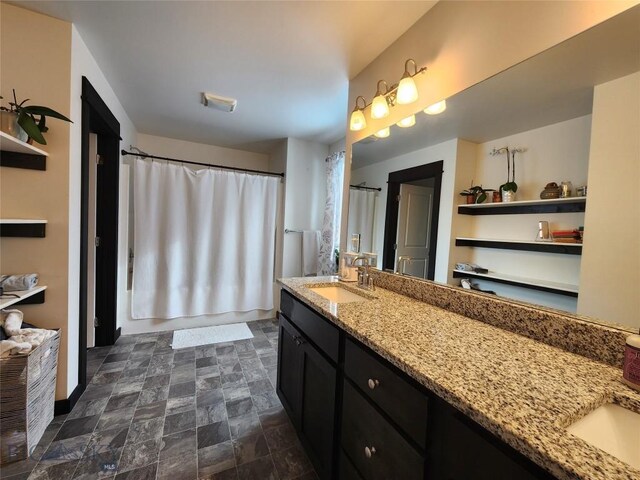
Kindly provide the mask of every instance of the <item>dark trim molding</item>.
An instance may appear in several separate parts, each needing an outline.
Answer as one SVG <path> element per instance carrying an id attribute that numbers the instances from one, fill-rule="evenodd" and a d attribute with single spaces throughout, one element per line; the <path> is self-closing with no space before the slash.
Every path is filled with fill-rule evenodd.
<path id="1" fill-rule="evenodd" d="M 56 400 L 54 404 L 54 416 L 62 415 L 67 414 L 71 411 L 86 388 L 85 384 L 78 384 L 71 394 L 67 399 L 60 400 Z"/>
<path id="2" fill-rule="evenodd" d="M 442 177 L 444 161 L 439 161 L 395 172 L 389 173 L 385 222 L 383 257 L 383 269 L 393 270 L 395 262 L 395 245 L 397 236 L 398 208 L 397 198 L 400 193 L 400 184 L 434 177 L 434 198 L 432 206 L 432 219 L 430 240 L 429 263 L 427 275 L 427 279 L 433 280 L 435 276 L 435 265 L 437 246 L 437 240 Z"/>
<path id="3" fill-rule="evenodd" d="M 42 155 L 5 151 L 3 150 L 0 156 L 0 166 L 25 169 L 45 171 L 46 169 L 46 156 Z"/>
<path id="4" fill-rule="evenodd" d="M 120 338 L 121 334 L 121 327 L 118 327 L 115 333 L 114 338 L 114 343 Z"/>
<path id="5" fill-rule="evenodd" d="M 104 161 L 100 168 L 106 169 L 98 174 L 98 190 L 102 185 L 102 194 L 106 197 L 97 199 L 100 207 L 97 211 L 97 235 L 101 237 L 101 247 L 105 252 L 100 265 L 95 265 L 102 283 L 100 291 L 102 301 L 113 302 L 108 306 L 109 314 L 102 316 L 100 332 L 96 331 L 96 346 L 111 345 L 116 341 L 117 283 L 117 239 L 119 171 L 120 124 L 86 77 L 82 77 L 81 173 L 81 218 L 79 307 L 79 347 L 78 380 L 83 389 L 86 383 L 87 341 L 88 250 L 89 246 L 88 230 L 89 218 L 89 174 L 90 134 L 95 133 L 98 137 L 98 152 Z M 107 177 L 99 177 L 106 171 Z"/>

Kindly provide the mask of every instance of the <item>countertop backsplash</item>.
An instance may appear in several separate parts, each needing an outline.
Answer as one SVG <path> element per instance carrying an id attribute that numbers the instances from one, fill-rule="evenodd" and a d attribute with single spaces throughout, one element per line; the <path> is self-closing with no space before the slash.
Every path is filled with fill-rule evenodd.
<path id="1" fill-rule="evenodd" d="M 621 368 L 623 363 L 625 340 L 629 332 L 579 318 L 580 317 L 558 311 L 536 307 L 511 300 L 457 288 L 433 282 L 371 269 L 371 274 L 377 286 L 488 324 L 506 330 L 516 333 L 552 346 Z"/>

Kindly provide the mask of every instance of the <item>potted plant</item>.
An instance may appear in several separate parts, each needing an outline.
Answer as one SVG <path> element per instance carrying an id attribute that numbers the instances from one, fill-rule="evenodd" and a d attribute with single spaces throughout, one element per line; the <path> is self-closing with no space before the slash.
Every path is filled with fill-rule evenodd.
<path id="1" fill-rule="evenodd" d="M 515 181 L 515 156 L 517 152 L 522 152 L 525 150 L 521 148 L 516 148 L 509 150 L 509 147 L 503 147 L 499 149 L 494 148 L 490 154 L 495 156 L 502 153 L 506 153 L 507 161 L 507 181 L 498 187 L 502 195 L 502 202 L 510 202 L 515 200 L 515 195 L 518 189 L 518 185 Z"/>
<path id="2" fill-rule="evenodd" d="M 73 123 L 70 119 L 56 111 L 48 107 L 36 105 L 32 105 L 24 106 L 29 100 L 28 98 L 18 103 L 14 88 L 13 93 L 13 102 L 9 102 L 9 107 L 0 106 L 0 111 L 2 114 L 2 130 L 7 133 L 23 141 L 28 141 L 32 140 L 40 144 L 45 145 L 46 141 L 43 134 L 49 130 L 46 124 L 46 118 L 50 117 Z"/>
<path id="3" fill-rule="evenodd" d="M 466 197 L 466 204 L 472 204 L 476 203 L 479 204 L 485 202 L 487 198 L 487 192 L 495 191 L 492 189 L 485 189 L 481 186 L 473 186 L 460 192 L 460 195 Z"/>

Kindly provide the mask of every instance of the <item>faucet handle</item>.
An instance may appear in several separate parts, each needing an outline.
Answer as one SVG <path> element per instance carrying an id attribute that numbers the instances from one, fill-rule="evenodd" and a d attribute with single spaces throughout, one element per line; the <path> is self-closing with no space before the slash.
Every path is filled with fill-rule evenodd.
<path id="1" fill-rule="evenodd" d="M 373 276 L 372 278 L 369 274 L 368 279 L 368 284 L 367 286 L 369 290 L 374 291 L 375 291 L 375 286 Z"/>

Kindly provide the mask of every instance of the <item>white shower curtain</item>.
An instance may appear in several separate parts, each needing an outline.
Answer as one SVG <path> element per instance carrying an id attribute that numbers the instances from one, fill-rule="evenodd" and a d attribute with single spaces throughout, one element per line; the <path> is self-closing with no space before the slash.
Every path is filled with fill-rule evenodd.
<path id="1" fill-rule="evenodd" d="M 194 170 L 185 166 L 146 160 L 134 160 L 134 241 L 135 249 L 132 303 L 132 317 L 166 319 L 229 312 L 240 312 L 258 309 L 269 310 L 273 308 L 273 278 L 275 231 L 278 178 L 209 169 Z"/>
<path id="2" fill-rule="evenodd" d="M 349 243 L 351 234 L 360 234 L 360 252 L 373 252 L 373 233 L 376 191 L 372 191 L 360 190 L 352 188 L 350 191 L 349 208 L 348 225 L 348 237 L 347 242 Z"/>

